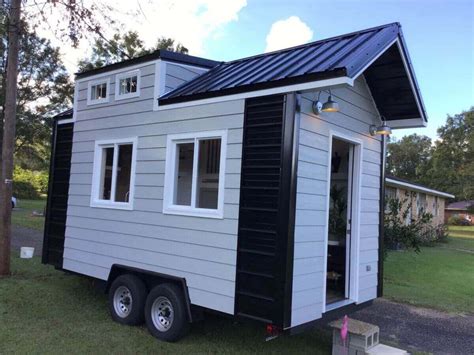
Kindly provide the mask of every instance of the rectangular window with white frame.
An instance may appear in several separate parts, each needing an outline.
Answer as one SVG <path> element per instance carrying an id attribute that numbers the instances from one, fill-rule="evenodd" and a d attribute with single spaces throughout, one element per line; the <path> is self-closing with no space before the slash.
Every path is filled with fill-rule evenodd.
<path id="1" fill-rule="evenodd" d="M 122 139 L 103 141 L 97 141 L 95 147 L 91 204 L 92 207 L 116 208 L 121 209 L 133 209 L 134 186 L 137 138 L 129 138 L 127 139 Z"/>
<path id="2" fill-rule="evenodd" d="M 140 96 L 140 70 L 139 69 L 128 72 L 116 74 L 115 87 L 115 99 L 118 100 L 131 98 Z"/>
<path id="3" fill-rule="evenodd" d="M 223 218 L 225 165 L 227 141 L 227 131 L 218 131 L 200 132 L 172 135 L 168 135 L 165 179 L 164 202 L 163 213 L 168 214 L 175 214 L 214 218 Z"/>
<path id="4" fill-rule="evenodd" d="M 110 81 L 109 77 L 104 79 L 102 79 L 89 82 L 88 87 L 87 105 L 97 104 L 110 102 L 109 101 Z"/>

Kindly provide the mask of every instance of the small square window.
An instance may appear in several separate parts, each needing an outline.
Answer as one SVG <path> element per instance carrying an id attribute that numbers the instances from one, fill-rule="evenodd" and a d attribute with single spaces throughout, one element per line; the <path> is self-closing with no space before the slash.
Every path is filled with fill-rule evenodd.
<path id="1" fill-rule="evenodd" d="M 129 77 L 121 79 L 120 78 L 119 85 L 119 95 L 121 95 L 133 93 L 137 92 L 137 80 L 138 82 L 137 76 L 131 76 L 133 77 Z"/>
<path id="2" fill-rule="evenodd" d="M 109 98 L 109 80 L 107 79 L 108 80 L 97 81 L 89 83 L 88 89 L 88 93 L 87 102 L 89 105 L 92 104 L 103 103 L 108 102 Z"/>
<path id="3" fill-rule="evenodd" d="M 106 207 L 131 209 L 131 205 L 133 198 L 133 185 L 132 181 L 135 161 L 134 144 L 134 140 L 123 140 L 112 142 L 97 142 L 94 162 L 93 185 L 91 200 L 92 207 Z"/>
<path id="4" fill-rule="evenodd" d="M 207 217 L 222 218 L 223 212 L 223 187 L 226 138 L 226 131 L 217 132 L 203 132 L 192 134 L 176 135 L 168 137 L 164 201 L 165 199 L 164 213 L 189 215 Z"/>
<path id="5" fill-rule="evenodd" d="M 116 100 L 125 99 L 139 96 L 140 92 L 140 70 L 135 70 L 135 71 L 124 73 L 117 74 L 116 79 L 116 87 L 115 85 L 116 93 Z"/>

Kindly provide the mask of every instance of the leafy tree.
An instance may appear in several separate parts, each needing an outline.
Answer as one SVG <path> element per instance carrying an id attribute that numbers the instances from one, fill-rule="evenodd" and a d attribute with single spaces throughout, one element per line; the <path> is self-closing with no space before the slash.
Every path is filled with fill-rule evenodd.
<path id="1" fill-rule="evenodd" d="M 429 173 L 435 187 L 441 190 L 449 192 L 455 195 L 457 200 L 470 200 L 474 198 L 474 106 L 471 109 L 447 118 L 446 124 L 438 129 L 439 139 L 435 143 L 432 160 L 432 167 Z"/>
<path id="2" fill-rule="evenodd" d="M 429 186 L 429 177 L 426 173 L 430 170 L 432 149 L 432 143 L 430 138 L 422 135 L 413 134 L 404 137 L 400 140 L 395 140 L 387 144 L 387 172 L 390 174 L 400 178 L 420 183 L 427 183 Z"/>
<path id="3" fill-rule="evenodd" d="M 150 48 L 146 48 L 143 41 L 139 37 L 138 32 L 130 31 L 123 34 L 116 33 L 111 40 L 105 40 L 101 38 L 96 39 L 92 50 L 92 54 L 90 58 L 85 58 L 79 62 L 79 70 L 80 72 L 89 70 L 125 60 L 148 54 L 160 49 L 162 49 L 187 54 L 189 50 L 180 43 L 175 44 L 175 40 L 163 37 L 158 39 L 155 45 Z"/>
<path id="4" fill-rule="evenodd" d="M 52 117 L 72 104 L 73 86 L 68 74 L 61 60 L 59 49 L 52 46 L 49 40 L 39 37 L 35 31 L 31 30 L 26 22 L 22 22 L 20 36 L 19 71 L 17 101 L 16 145 L 15 152 L 16 163 L 25 168 L 36 170 L 44 170 L 48 168 L 49 150 L 49 145 Z M 6 58 L 2 57 L 0 64 L 0 119 L 3 123 L 3 116 L 5 100 L 5 80 Z M 6 28 L 1 26 L 0 31 L 0 45 L 5 49 L 7 38 Z M 5 51 L 1 51 L 4 56 Z"/>

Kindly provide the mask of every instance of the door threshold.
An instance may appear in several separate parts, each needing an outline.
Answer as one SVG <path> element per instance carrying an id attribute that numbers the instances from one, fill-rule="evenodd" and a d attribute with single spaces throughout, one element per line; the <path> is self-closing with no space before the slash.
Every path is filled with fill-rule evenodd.
<path id="1" fill-rule="evenodd" d="M 339 301 L 329 304 L 327 304 L 325 308 L 325 312 L 331 311 L 335 309 L 343 307 L 350 304 L 354 303 L 356 302 L 350 299 L 346 299 L 344 300 Z"/>

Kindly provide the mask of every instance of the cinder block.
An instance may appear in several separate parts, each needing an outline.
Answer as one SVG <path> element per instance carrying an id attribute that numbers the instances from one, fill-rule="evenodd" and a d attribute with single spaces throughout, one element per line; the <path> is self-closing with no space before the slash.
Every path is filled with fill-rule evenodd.
<path id="1" fill-rule="evenodd" d="M 344 345 L 340 335 L 340 331 L 344 320 L 340 319 L 329 324 L 333 329 L 333 355 L 345 354 L 358 355 L 366 354 L 368 350 L 379 344 L 379 327 L 371 324 L 352 319 L 348 319 L 348 334 Z"/>

